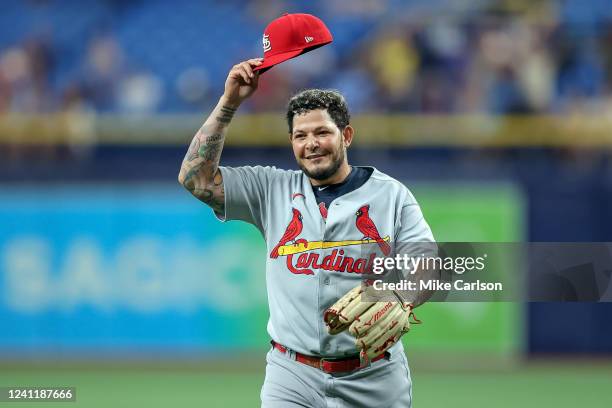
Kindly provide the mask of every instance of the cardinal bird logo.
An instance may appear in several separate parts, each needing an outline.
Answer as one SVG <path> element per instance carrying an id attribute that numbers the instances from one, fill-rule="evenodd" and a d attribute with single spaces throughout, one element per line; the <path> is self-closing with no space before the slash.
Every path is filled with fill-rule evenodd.
<path id="1" fill-rule="evenodd" d="M 326 220 L 327 218 L 328 213 L 328 209 L 326 207 L 324 202 L 320 202 L 322 203 L 319 203 L 319 210 L 322 217 Z"/>
<path id="2" fill-rule="evenodd" d="M 365 205 L 360 207 L 356 213 L 356 226 L 359 231 L 364 235 L 364 239 L 368 239 L 375 240 L 379 246 L 384 255 L 387 256 L 390 254 L 391 250 L 389 244 L 382 239 L 378 231 L 376 226 L 372 220 L 369 215 L 369 205 Z"/>
<path id="3" fill-rule="evenodd" d="M 269 256 L 274 259 L 278 258 L 279 254 L 279 248 L 283 246 L 289 242 L 292 242 L 296 244 L 300 242 L 305 243 L 307 242 L 302 239 L 296 241 L 295 238 L 301 233 L 303 228 L 302 217 L 301 213 L 296 208 L 292 208 L 293 215 L 291 220 L 288 225 L 282 237 L 279 241 L 277 245 L 273 248 Z"/>

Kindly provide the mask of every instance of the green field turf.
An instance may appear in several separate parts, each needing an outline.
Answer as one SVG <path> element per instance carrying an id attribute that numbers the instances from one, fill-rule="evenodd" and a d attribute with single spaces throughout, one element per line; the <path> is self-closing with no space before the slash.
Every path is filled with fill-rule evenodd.
<path id="1" fill-rule="evenodd" d="M 259 392 L 263 377 L 263 370 L 244 373 L 223 372 L 215 373 L 205 370 L 187 369 L 99 368 L 28 369 L 20 368 L 1 368 L 0 373 L 0 386 L 27 385 L 68 385 L 77 387 L 77 403 L 34 404 L 30 403 L 0 403 L 0 408 L 12 406 L 21 408 L 46 406 L 57 407 L 144 407 L 148 408 L 165 407 L 259 407 Z M 414 396 L 414 408 L 440 407 L 458 408 L 467 407 L 555 407 L 612 407 L 612 364 L 597 365 L 550 363 L 532 363 L 519 369 L 504 371 L 456 372 L 434 372 L 413 368 Z"/>

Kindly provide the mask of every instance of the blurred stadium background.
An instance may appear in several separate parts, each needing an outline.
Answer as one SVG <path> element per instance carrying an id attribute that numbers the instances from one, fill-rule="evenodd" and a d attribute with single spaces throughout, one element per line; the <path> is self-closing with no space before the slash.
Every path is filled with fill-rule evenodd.
<path id="1" fill-rule="evenodd" d="M 414 191 L 439 241 L 612 241 L 612 0 L 527 1 L 523 0 L 238 1 L 184 0 L 26 0 L 1 2 L 0 15 L 0 386 L 76 385 L 78 406 L 186 406 L 223 407 L 258 406 L 268 340 L 265 328 L 267 309 L 264 281 L 264 245 L 255 229 L 236 223 L 220 226 L 209 210 L 188 195 L 176 182 L 179 166 L 192 135 L 222 92 L 226 71 L 237 61 L 261 55 L 261 34 L 267 23 L 284 12 L 310 12 L 324 19 L 335 37 L 333 44 L 272 69 L 261 79 L 259 92 L 242 107 L 230 131 L 223 157 L 223 165 L 267 164 L 294 169 L 283 120 L 285 103 L 290 95 L 303 87 L 335 87 L 347 96 L 358 136 L 349 154 L 353 164 L 373 165 L 406 183 Z M 426 324 L 404 338 L 412 369 L 416 407 L 465 406 L 612 406 L 612 306 L 604 303 L 429 304 L 420 311 Z"/>

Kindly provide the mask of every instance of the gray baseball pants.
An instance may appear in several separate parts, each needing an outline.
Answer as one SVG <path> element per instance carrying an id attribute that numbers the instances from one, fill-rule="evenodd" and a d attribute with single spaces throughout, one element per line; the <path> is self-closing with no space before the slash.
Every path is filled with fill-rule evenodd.
<path id="1" fill-rule="evenodd" d="M 295 360 L 295 355 L 291 352 L 283 353 L 273 347 L 266 356 L 267 365 L 265 379 L 261 392 L 262 408 L 296 408 L 300 407 L 321 408 L 410 408 L 412 400 L 412 385 L 406 357 L 403 352 L 392 354 L 389 359 L 384 358 L 373 363 L 368 367 L 348 373 L 339 373 L 329 374 Z"/>

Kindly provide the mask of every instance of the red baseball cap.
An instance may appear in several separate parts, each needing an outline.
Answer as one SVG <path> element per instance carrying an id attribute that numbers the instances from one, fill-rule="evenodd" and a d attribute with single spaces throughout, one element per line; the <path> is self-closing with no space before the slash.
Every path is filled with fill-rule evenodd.
<path id="1" fill-rule="evenodd" d="M 264 30 L 263 39 L 264 59 L 262 64 L 252 70 L 262 73 L 269 69 L 273 66 L 327 44 L 332 42 L 333 38 L 329 30 L 325 25 L 321 19 L 309 14 L 291 14 L 285 13 L 280 17 L 272 21 Z"/>

